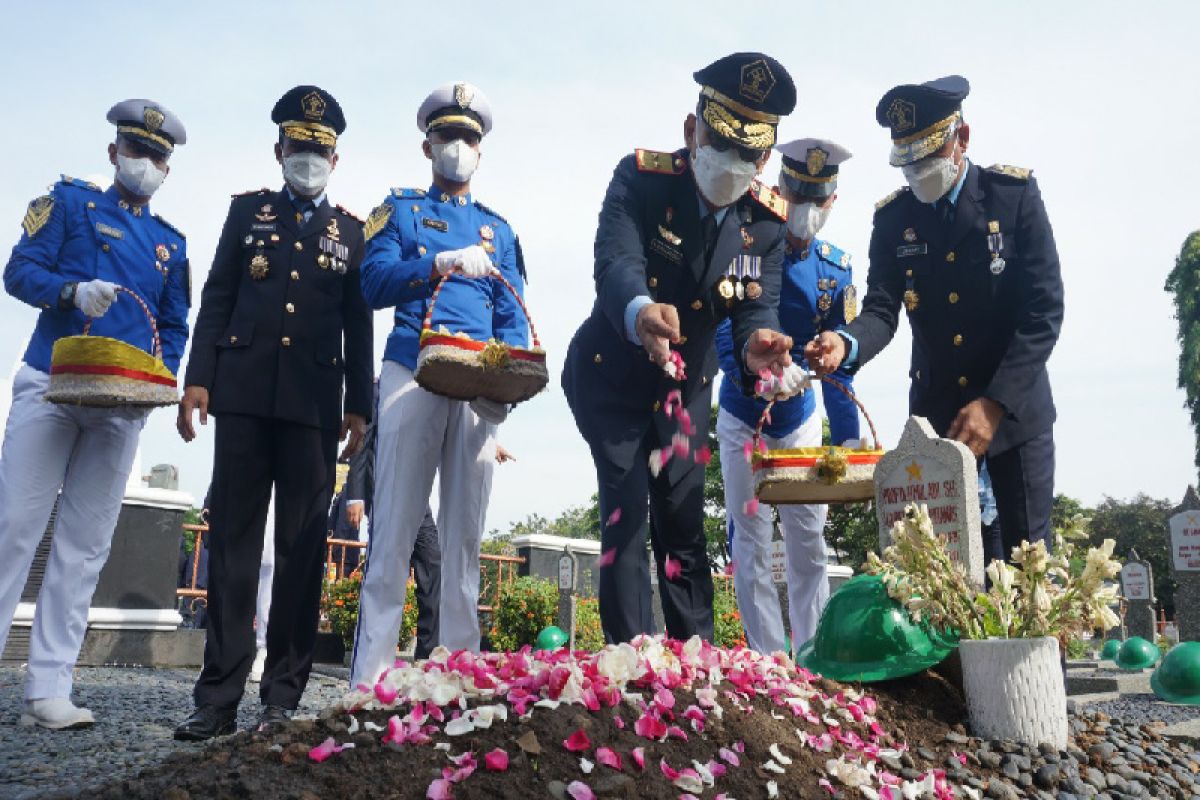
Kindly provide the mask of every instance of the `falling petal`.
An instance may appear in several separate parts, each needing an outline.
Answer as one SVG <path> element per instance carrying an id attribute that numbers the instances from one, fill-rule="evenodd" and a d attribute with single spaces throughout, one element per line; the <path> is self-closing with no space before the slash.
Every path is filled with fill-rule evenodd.
<path id="1" fill-rule="evenodd" d="M 752 458 L 754 444 L 751 440 L 747 440 L 743 446 L 743 451 L 744 457 L 747 463 L 751 463 Z"/>
<path id="2" fill-rule="evenodd" d="M 602 553 L 596 562 L 597 567 L 600 568 L 611 566 L 615 562 L 617 553 L 616 548 L 614 547 Z"/>
<path id="3" fill-rule="evenodd" d="M 756 516 L 759 511 L 759 502 L 757 498 L 753 497 L 746 501 L 744 508 L 744 513 L 748 516 Z"/>
<path id="4" fill-rule="evenodd" d="M 710 464 L 712 459 L 711 449 L 706 445 L 700 447 L 695 451 L 694 458 L 695 462 L 706 466 Z"/>
<path id="5" fill-rule="evenodd" d="M 608 517 L 606 523 L 606 527 L 610 527 L 616 524 L 620 521 L 622 513 L 621 508 L 617 507 Z"/>
<path id="6" fill-rule="evenodd" d="M 681 563 L 668 554 L 664 563 L 664 572 L 668 581 L 675 581 L 680 577 L 682 572 Z"/>

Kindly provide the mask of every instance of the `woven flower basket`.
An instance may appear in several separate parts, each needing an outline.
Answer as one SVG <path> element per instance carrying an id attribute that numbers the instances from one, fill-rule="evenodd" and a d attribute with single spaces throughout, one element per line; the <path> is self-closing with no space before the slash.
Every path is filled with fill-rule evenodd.
<path id="1" fill-rule="evenodd" d="M 773 405 L 773 400 L 764 411 L 755 433 L 755 448 L 752 460 L 756 496 L 761 501 L 773 504 L 819 504 L 859 502 L 874 499 L 874 468 L 885 453 L 880 449 L 854 449 L 837 446 L 778 449 L 760 453 L 761 432 Z M 843 392 L 853 400 L 866 419 L 875 443 L 879 441 L 875 426 L 864 408 L 854 395 L 839 382 L 826 376 L 822 378 L 825 383 Z"/>
<path id="2" fill-rule="evenodd" d="M 432 314 L 445 282 L 444 276 L 435 289 L 423 322 L 415 380 L 426 390 L 448 398 L 469 401 L 480 397 L 503 404 L 516 404 L 531 398 L 543 390 L 549 381 L 546 358 L 527 308 L 512 284 L 497 271 L 492 271 L 491 277 L 502 282 L 517 300 L 529 323 L 533 346 L 529 348 L 516 347 L 494 339 L 485 342 L 474 340 L 463 334 L 432 330 Z"/>
<path id="3" fill-rule="evenodd" d="M 47 401 L 60 404 L 108 408 L 121 406 L 154 407 L 174 405 L 178 402 L 175 377 L 162 361 L 162 349 L 155 319 L 144 301 L 130 289 L 118 286 L 116 290 L 132 297 L 144 311 L 151 330 L 153 355 L 129 343 L 112 338 L 89 335 L 92 319 L 87 321 L 82 335 L 61 338 L 53 345 L 49 385 L 44 397 Z"/>

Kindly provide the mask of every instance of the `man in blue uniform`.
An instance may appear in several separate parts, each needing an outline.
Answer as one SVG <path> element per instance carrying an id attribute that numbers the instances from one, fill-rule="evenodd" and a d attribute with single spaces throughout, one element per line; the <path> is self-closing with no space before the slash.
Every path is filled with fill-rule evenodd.
<path id="1" fill-rule="evenodd" d="M 561 384 L 596 466 L 602 520 L 620 511 L 619 520 L 602 531 L 602 550 L 614 560 L 600 572 L 599 597 L 602 624 L 608 642 L 621 642 L 652 630 L 651 599 L 646 552 L 647 513 L 668 635 L 681 639 L 713 636 L 711 567 L 707 559 L 703 526 L 703 465 L 692 456 L 673 458 L 655 475 L 648 465 L 651 454 L 670 447 L 679 422 L 675 410 L 686 410 L 695 429 L 690 439 L 701 443 L 706 435 L 717 359 L 712 346 L 716 325 L 731 316 L 733 352 L 751 387 L 759 370 L 791 368 L 790 339 L 780 332 L 776 314 L 784 253 L 785 201 L 755 180 L 775 142 L 776 125 L 796 105 L 795 85 L 780 63 L 762 53 L 735 53 L 693 74 L 701 88 L 697 110 L 684 121 L 685 147 L 673 153 L 639 150 L 619 162 L 602 205 L 595 246 L 596 303 L 570 343 Z M 686 378 L 680 385 L 667 375 L 673 346 L 686 364 Z M 669 419 L 663 404 L 675 387 L 682 394 Z"/>
<path id="2" fill-rule="evenodd" d="M 286 184 L 279 192 L 265 189 L 234 196 L 203 292 L 177 425 L 185 442 L 194 439 L 193 413 L 216 415 L 211 505 L 208 619 L 204 666 L 193 692 L 197 710 L 175 730 L 176 739 L 198 740 L 233 732 L 237 708 L 256 653 L 253 623 L 269 502 L 275 492 L 272 593 L 266 635 L 266 657 L 260 685 L 261 730 L 281 722 L 297 707 L 307 682 L 315 646 L 329 509 L 339 439 L 349 438 L 343 456 L 357 452 L 372 408 L 372 320 L 360 292 L 358 270 L 364 248 L 360 221 L 326 199 L 327 180 L 337 161 L 336 144 L 346 125 L 339 103 L 320 87 L 304 85 L 288 90 L 273 107 L 271 119 L 280 126 L 275 152 Z"/>
<path id="3" fill-rule="evenodd" d="M 24 231 L 4 271 L 5 288 L 14 297 L 42 311 L 16 377 L 0 462 L 0 620 L 0 646 L 2 650 L 34 555 L 61 488 L 62 496 L 49 559 L 33 622 L 22 723 L 58 729 L 92 725 L 93 714 L 71 703 L 72 671 L 84 636 L 91 597 L 108 554 L 140 432 L 149 413 L 144 408 L 120 407 L 109 409 L 54 405 L 41 399 L 48 385 L 52 349 L 57 339 L 80 334 L 90 318 L 92 334 L 117 339 L 151 351 L 152 336 L 144 310 L 130 297 L 117 298 L 117 285 L 138 293 L 158 322 L 165 366 L 175 373 L 187 340 L 190 279 L 184 236 L 149 209 L 149 201 L 169 172 L 168 162 L 175 146 L 187 141 L 183 123 L 158 102 L 136 99 L 116 104 L 107 115 L 117 129 L 116 142 L 108 146 L 110 162 L 116 167 L 115 180 L 109 189 L 65 176 L 47 194 L 32 201 L 22 223 Z"/>
<path id="4" fill-rule="evenodd" d="M 808 138 L 779 145 L 782 161 L 778 188 L 789 204 L 782 285 L 778 312 L 783 331 L 795 341 L 793 357 L 801 361 L 803 345 L 820 332 L 832 330 L 855 318 L 856 298 L 848 255 L 830 243 L 816 238 L 835 202 L 839 167 L 852 154 L 832 141 Z M 749 502 L 754 496 L 754 476 L 744 452 L 766 407 L 766 401 L 746 392 L 734 354 L 731 323 L 727 321 L 718 329 L 716 344 L 724 376 L 720 392 L 717 425 L 727 514 L 733 534 L 731 547 L 738 604 L 750 648 L 768 654 L 785 648 L 785 636 L 777 593 L 770 574 L 769 551 L 774 528 L 772 507 Z M 778 508 L 786 556 L 791 641 L 799 648 L 813 635 L 829 594 L 823 533 L 827 509 L 825 505 L 792 504 Z M 812 391 L 795 397 L 775 403 L 763 428 L 764 441 L 771 450 L 821 446 L 823 428 Z M 848 396 L 827 385 L 821 390 L 834 444 L 859 438 L 858 410 Z M 852 388 L 850 376 L 840 372 L 833 376 L 848 389 Z"/>
<path id="5" fill-rule="evenodd" d="M 493 125 L 488 99 L 472 83 L 456 82 L 437 87 L 422 103 L 416 116 L 424 153 L 433 165 L 430 189 L 397 188 L 372 212 L 365 229 L 368 242 L 362 277 L 364 295 L 374 308 L 394 308 L 395 328 L 389 336 L 380 377 L 374 507 L 350 682 L 372 685 L 393 662 L 414 542 L 427 508 L 435 474 L 439 475 L 440 500 L 438 522 L 441 550 L 441 583 L 438 643 L 452 649 L 478 650 L 480 639 L 477 611 L 480 549 L 494 464 L 496 426 L 505 419 L 508 408 L 482 399 L 469 403 L 438 396 L 419 386 L 414 379 L 422 325 L 435 287 L 444 279 L 431 324 L 482 341 L 494 338 L 512 345 L 528 346 L 528 325 L 517 301 L 502 283 L 489 277 L 496 270 L 522 293 L 524 268 L 517 236 L 505 220 L 471 196 L 471 180 L 480 159 L 480 144 Z"/>
<path id="6" fill-rule="evenodd" d="M 1063 285 L 1053 234 L 1037 183 L 1028 169 L 999 165 L 981 169 L 966 157 L 970 131 L 960 108 L 970 86 L 962 76 L 951 76 L 918 85 L 900 85 L 887 92 L 876 107 L 877 122 L 890 129 L 893 142 L 889 163 L 902 169 L 908 185 L 878 203 L 870 247 L 868 286 L 861 316 L 837 333 L 825 333 L 805 350 L 811 364 L 824 371 L 843 365 L 852 373 L 872 358 L 893 338 L 903 304 L 913 331 L 910 412 L 927 418 L 939 434 L 962 442 L 987 463 L 994 490 L 1006 557 L 1021 540 L 1049 542 L 1054 470 L 1053 424 L 1056 416 L 1046 364 L 1059 335 L 1063 316 Z"/>

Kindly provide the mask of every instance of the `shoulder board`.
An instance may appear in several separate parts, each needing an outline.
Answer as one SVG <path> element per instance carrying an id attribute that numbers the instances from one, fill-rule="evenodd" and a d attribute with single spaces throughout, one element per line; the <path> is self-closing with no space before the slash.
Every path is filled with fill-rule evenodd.
<path id="1" fill-rule="evenodd" d="M 478 200 L 474 200 L 473 203 L 477 209 L 492 216 L 501 222 L 507 225 L 508 223 L 506 219 L 495 211 Z"/>
<path id="2" fill-rule="evenodd" d="M 412 188 L 395 187 L 391 190 L 393 195 L 398 198 L 422 198 L 426 196 L 426 191 L 422 189 Z"/>
<path id="3" fill-rule="evenodd" d="M 334 207 L 344 215 L 352 219 L 361 224 L 365 221 L 363 220 L 343 206 L 338 204 Z"/>
<path id="4" fill-rule="evenodd" d="M 895 190 L 875 204 L 876 211 L 881 210 L 890 204 L 904 193 L 911 191 L 906 185 Z"/>
<path id="5" fill-rule="evenodd" d="M 264 187 L 263 188 L 236 193 L 230 195 L 235 198 L 238 197 L 242 197 L 254 195 L 260 195 L 270 193 L 272 190 L 268 188 Z"/>
<path id="6" fill-rule="evenodd" d="M 816 249 L 818 256 L 825 262 L 841 269 L 849 269 L 851 261 L 850 255 L 839 248 L 827 242 L 821 241 Z"/>
<path id="7" fill-rule="evenodd" d="M 639 171 L 660 174 L 667 174 L 678 175 L 683 173 L 687 166 L 686 161 L 672 153 L 640 149 L 636 149 L 635 154 L 636 164 Z"/>
<path id="8" fill-rule="evenodd" d="M 1001 164 L 994 164 L 986 168 L 989 172 L 1000 174 L 1022 181 L 1026 181 L 1030 179 L 1032 170 L 1026 168 Z"/>
<path id="9" fill-rule="evenodd" d="M 152 217 L 165 227 L 172 231 L 181 238 L 186 238 L 184 234 L 158 214 L 153 214 Z"/>
<path id="10" fill-rule="evenodd" d="M 78 188 L 85 189 L 98 192 L 102 191 L 101 187 L 94 183 L 80 179 L 74 178 L 62 173 L 60 183 Z"/>
<path id="11" fill-rule="evenodd" d="M 780 219 L 786 221 L 788 213 L 788 205 L 786 200 L 773 189 L 760 181 L 756 180 L 751 184 L 748 194 L 753 199 L 766 208 L 774 215 Z"/>
<path id="12" fill-rule="evenodd" d="M 395 206 L 385 199 L 380 205 L 373 209 L 363 226 L 363 233 L 364 241 L 368 241 L 384 228 L 393 212 Z"/>

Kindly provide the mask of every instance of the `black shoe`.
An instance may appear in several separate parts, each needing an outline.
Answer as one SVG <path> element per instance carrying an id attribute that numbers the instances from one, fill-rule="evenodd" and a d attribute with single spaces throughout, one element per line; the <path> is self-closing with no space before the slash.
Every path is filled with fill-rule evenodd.
<path id="1" fill-rule="evenodd" d="M 261 733 L 270 732 L 289 721 L 291 717 L 291 710 L 278 705 L 271 705 L 269 704 L 264 706 L 255 730 Z"/>
<path id="2" fill-rule="evenodd" d="M 202 741 L 234 733 L 236 728 L 236 710 L 219 708 L 211 705 L 205 705 L 198 708 L 180 725 L 175 729 L 174 738 L 181 741 Z"/>

